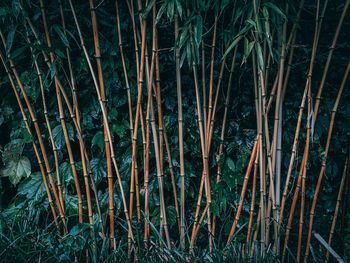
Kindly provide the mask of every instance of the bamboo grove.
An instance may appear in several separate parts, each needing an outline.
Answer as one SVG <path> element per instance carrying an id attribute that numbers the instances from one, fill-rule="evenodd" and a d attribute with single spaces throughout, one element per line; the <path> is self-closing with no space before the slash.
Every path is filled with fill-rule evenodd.
<path id="1" fill-rule="evenodd" d="M 14 223 L 5 218 L 16 214 L 17 221 L 29 221 L 49 228 L 62 248 L 56 250 L 55 261 L 65 261 L 72 257 L 77 261 L 160 261 L 196 262 L 245 261 L 317 262 L 350 260 L 350 216 L 348 208 L 350 147 L 350 108 L 347 102 L 350 98 L 348 75 L 350 70 L 349 43 L 349 0 L 334 1 L 322 0 L 311 1 L 233 0 L 212 1 L 156 0 L 85 0 L 14 0 L 2 2 L 0 8 L 1 65 L 0 92 L 2 99 L 0 113 L 2 168 L 0 230 L 14 228 Z M 3 233 L 0 237 L 4 255 L 15 247 Z M 51 239 L 38 238 L 42 247 L 54 246 Z M 5 197 L 10 190 L 16 192 L 13 198 Z M 20 211 L 26 211 L 27 216 L 18 216 Z"/>

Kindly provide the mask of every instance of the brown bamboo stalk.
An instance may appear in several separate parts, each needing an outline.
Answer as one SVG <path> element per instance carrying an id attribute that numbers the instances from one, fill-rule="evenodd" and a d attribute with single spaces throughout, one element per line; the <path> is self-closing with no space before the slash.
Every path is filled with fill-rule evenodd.
<path id="1" fill-rule="evenodd" d="M 55 143 L 53 139 L 51 124 L 50 124 L 48 116 L 48 112 L 46 104 L 46 100 L 45 98 L 43 81 L 41 72 L 38 65 L 37 61 L 35 58 L 32 47 L 30 47 L 31 52 L 32 54 L 33 60 L 39 79 L 40 88 L 42 97 L 42 101 L 45 119 L 46 125 L 47 125 L 50 139 L 54 156 L 56 171 L 57 184 L 60 204 L 63 212 L 64 214 L 64 204 L 63 197 L 62 188 L 59 170 L 59 164 L 58 160 L 57 149 Z M 26 36 L 28 43 L 30 42 L 28 32 L 26 29 Z M 0 33 L 2 38 L 3 40 L 3 36 L 1 31 Z"/>
<path id="2" fill-rule="evenodd" d="M 124 212 L 128 226 L 129 231 L 131 234 L 131 239 L 134 240 L 131 223 L 129 216 L 125 198 L 125 196 L 123 188 L 121 179 L 118 168 L 115 158 L 112 140 L 111 139 L 111 135 L 105 110 L 104 104 L 103 104 L 96 77 L 89 58 L 85 45 L 81 32 L 79 24 L 76 15 L 75 10 L 72 4 L 71 0 L 69 0 L 69 2 L 78 33 L 80 40 L 81 47 L 83 48 L 84 54 L 90 70 L 93 80 L 96 91 L 100 106 L 101 109 L 103 114 L 103 120 L 106 125 L 108 137 L 110 145 L 111 153 L 111 158 L 113 163 L 114 169 L 116 173 L 118 182 L 120 189 L 122 198 L 124 210 Z"/>
<path id="3" fill-rule="evenodd" d="M 285 184 L 282 199 L 280 213 L 278 221 L 279 223 L 278 230 L 278 234 L 280 234 L 280 227 L 282 222 L 285 203 L 287 195 L 290 178 L 295 158 L 299 136 L 301 121 L 305 103 L 306 98 L 308 90 L 311 85 L 311 79 L 313 71 L 314 63 L 315 58 L 317 49 L 319 28 L 321 25 L 322 20 L 319 19 L 319 0 L 317 3 L 316 20 L 314 34 L 313 44 L 311 57 L 309 67 L 307 79 L 299 111 L 296 130 L 294 138 L 291 157 L 288 170 Z M 322 14 L 325 10 L 325 6 L 324 8 Z M 306 158 L 303 156 L 303 160 Z"/>
<path id="4" fill-rule="evenodd" d="M 297 261 L 300 262 L 301 245 L 302 239 L 302 235 L 304 220 L 304 213 L 305 193 L 306 176 L 307 170 L 307 154 L 306 156 L 306 160 L 303 169 L 302 175 L 301 194 L 301 205 L 300 209 L 299 230 L 298 240 L 297 253 Z M 306 145 L 308 151 L 309 149 L 310 138 L 311 132 L 311 121 L 313 121 L 309 119 L 307 124 Z M 311 90 L 311 85 L 309 85 L 308 90 L 308 107 L 307 116 L 310 116 L 311 112 L 311 95 L 312 97 Z"/>
<path id="5" fill-rule="evenodd" d="M 78 204 L 79 222 L 82 223 L 83 221 L 83 209 L 81 192 L 78 178 L 74 159 L 71 147 L 68 133 L 66 125 L 65 120 L 61 95 L 61 92 L 59 88 L 56 80 L 55 79 L 56 95 L 58 104 L 60 120 L 65 140 L 72 171 L 77 193 L 78 199 Z M 52 47 L 51 40 L 49 34 L 46 16 L 45 8 L 42 0 L 40 0 L 40 6 L 43 22 L 45 33 L 47 44 L 50 49 Z M 90 194 L 87 191 L 87 199 L 89 214 L 90 224 L 92 224 L 92 211 Z M 53 52 L 49 52 L 52 64 L 54 61 L 54 57 Z M 55 72 L 57 72 L 57 68 L 55 66 Z M 87 184 L 87 188 L 89 187 Z"/>
<path id="6" fill-rule="evenodd" d="M 32 50 L 33 59 L 35 66 L 37 74 L 38 74 L 41 93 L 42 97 L 42 101 L 45 119 L 45 120 L 48 130 L 54 156 L 56 170 L 57 184 L 59 196 L 60 204 L 64 214 L 64 201 L 63 197 L 61 179 L 60 180 L 59 166 L 57 150 L 53 137 L 51 125 L 49 121 L 48 115 L 48 111 L 47 109 L 43 82 L 42 75 L 39 68 L 37 61 L 35 58 L 33 51 Z"/>
<path id="7" fill-rule="evenodd" d="M 176 59 L 175 58 L 176 64 L 176 78 L 177 88 L 178 110 L 178 118 L 179 140 L 179 146 L 180 166 L 181 188 L 181 192 L 180 197 L 181 201 L 180 206 L 180 226 L 181 224 L 180 239 L 181 247 L 184 251 L 185 247 L 185 172 L 184 161 L 183 128 L 182 105 L 181 79 L 180 64 L 180 51 L 176 43 L 175 53 Z M 177 41 L 178 37 L 179 28 L 178 15 L 175 11 L 174 17 L 175 41 Z"/>
<path id="8" fill-rule="evenodd" d="M 159 142 L 160 148 L 161 166 L 162 178 L 164 178 L 164 171 L 162 158 L 163 150 L 163 138 L 164 140 L 167 152 L 169 164 L 169 169 L 171 177 L 172 186 L 173 190 L 175 207 L 176 211 L 177 223 L 178 223 L 179 231 L 180 233 L 180 216 L 178 203 L 177 196 L 177 192 L 174 173 L 173 171 L 171 154 L 165 127 L 163 123 L 163 119 L 161 103 L 160 80 L 159 62 L 159 58 L 158 37 L 156 40 L 156 85 L 157 89 L 156 93 L 156 97 L 158 108 L 159 135 L 159 139 L 160 143 Z"/>
<path id="9" fill-rule="evenodd" d="M 247 187 L 250 174 L 255 160 L 256 153 L 258 152 L 257 148 L 259 147 L 258 140 L 255 140 L 255 141 L 252 152 L 255 153 L 255 154 L 251 155 L 251 156 L 246 172 L 244 179 L 243 185 L 240 198 L 240 202 L 236 212 L 236 215 L 230 231 L 230 233 L 227 240 L 227 243 L 229 243 L 235 231 L 240 215 L 243 205 L 243 203 Z"/>
<path id="10" fill-rule="evenodd" d="M 24 122 L 29 135 L 30 135 L 32 143 L 33 148 L 38 162 L 43 179 L 44 184 L 46 192 L 48 197 L 49 203 L 54 220 L 56 226 L 57 226 L 59 232 L 59 224 L 58 224 L 56 212 L 53 205 L 52 197 L 50 191 L 45 173 L 45 172 L 42 161 L 39 155 L 39 153 L 32 133 L 29 125 L 27 117 L 24 111 L 24 109 L 17 90 L 13 79 L 5 62 L 5 60 L 3 56 L 1 50 L 0 52 L 0 58 L 7 74 L 11 84 L 11 86 L 13 90 L 16 97 L 17 102 L 21 112 L 22 116 Z M 60 205 L 59 199 L 56 195 L 55 197 L 57 206 L 59 210 L 62 221 L 64 224 L 64 228 L 66 228 L 66 224 L 64 214 Z M 54 190 L 55 185 L 51 186 Z M 30 108 L 28 107 L 29 111 L 31 112 Z"/>
<path id="11" fill-rule="evenodd" d="M 46 169 L 46 173 L 48 174 L 50 183 L 54 194 L 55 200 L 59 210 L 60 215 L 65 226 L 65 218 L 63 210 L 60 204 L 59 198 L 57 192 L 56 186 L 52 176 L 52 173 L 50 165 L 47 157 L 46 150 L 38 123 L 38 121 L 35 115 L 32 107 L 19 76 L 19 75 L 15 67 L 14 63 L 10 58 L 9 60 L 12 71 L 15 76 L 17 82 L 23 95 L 23 96 L 31 117 L 34 124 L 35 129 L 39 142 L 40 147 L 43 157 Z M 0 34 L 4 47 L 5 45 L 5 40 L 4 35 L 3 35 L 1 30 L 0 29 Z M 4 66 L 6 71 L 8 71 L 7 67 L 5 63 L 3 63 Z"/>
<path id="12" fill-rule="evenodd" d="M 201 202 L 202 191 L 203 191 L 204 180 L 206 177 L 207 171 L 205 161 L 205 136 L 202 117 L 198 83 L 197 68 L 196 62 L 195 59 L 192 63 L 192 67 L 194 80 L 194 84 L 196 96 L 197 112 L 199 129 L 201 146 L 202 157 L 203 167 L 202 175 L 199 192 L 198 196 L 197 201 L 196 211 L 194 221 L 191 238 L 191 243 L 190 249 L 190 253 L 193 247 L 196 235 L 198 233 L 197 228 L 200 208 Z M 195 50 L 192 32 L 192 25 L 190 25 L 190 43 L 191 41 L 192 52 L 196 51 Z M 189 10 L 187 10 L 188 15 L 189 14 Z M 204 210 L 208 212 L 208 209 Z"/>
<path id="13" fill-rule="evenodd" d="M 118 43 L 120 51 L 121 61 L 122 59 L 123 71 L 128 99 L 129 114 L 129 118 L 131 137 L 131 143 L 133 139 L 133 134 L 134 130 L 133 125 L 133 121 L 132 106 L 130 88 L 127 71 L 124 56 L 123 48 L 121 31 L 120 24 L 120 20 L 118 4 L 118 0 L 116 0 L 116 16 L 117 20 L 118 38 Z M 140 205 L 139 190 L 137 166 L 137 161 L 135 164 L 135 182 L 136 198 L 137 216 L 139 222 L 141 218 Z M 136 61 L 138 66 L 138 50 L 137 53 L 137 57 Z"/>
<path id="14" fill-rule="evenodd" d="M 246 239 L 247 245 L 248 246 L 250 238 L 251 228 L 252 228 L 252 224 L 254 213 L 255 202 L 256 188 L 256 180 L 258 168 L 259 156 L 259 142 L 257 148 L 256 152 L 256 156 L 254 162 L 254 169 L 252 191 L 252 195 L 250 211 L 250 215 L 249 219 L 247 235 Z M 252 153 L 253 155 L 253 152 Z"/>
<path id="15" fill-rule="evenodd" d="M 226 123 L 227 119 L 230 96 L 232 84 L 232 77 L 234 69 L 236 58 L 236 57 L 238 46 L 236 46 L 234 52 L 233 59 L 231 65 L 229 77 L 228 84 L 224 106 L 224 113 L 222 125 L 221 129 L 220 140 L 219 151 L 218 153 L 219 159 L 223 152 L 223 145 L 226 128 Z M 216 183 L 219 183 L 221 175 L 221 165 L 219 162 L 217 169 L 217 174 Z M 212 232 L 213 236 L 215 236 L 216 216 L 217 215 L 213 215 Z"/>
<path id="16" fill-rule="evenodd" d="M 308 235 L 305 254 L 304 261 L 306 263 L 309 253 L 309 249 L 312 231 L 313 221 L 315 210 L 316 205 L 319 191 L 320 191 L 320 187 L 326 166 L 327 159 L 330 142 L 332 135 L 332 133 L 335 117 L 341 96 L 350 70 L 350 62 L 349 62 L 346 69 L 341 85 L 339 89 L 337 97 L 334 105 L 332 111 L 331 119 L 328 132 L 327 140 L 324 153 L 321 170 L 319 175 L 315 192 L 310 213 L 309 227 L 308 231 Z"/>
<path id="17" fill-rule="evenodd" d="M 149 125 L 151 124 L 152 131 L 153 137 L 153 142 L 155 151 L 157 174 L 159 189 L 160 204 L 161 214 L 162 218 L 161 219 L 165 232 L 168 248 L 170 248 L 170 239 L 167 222 L 165 206 L 163 185 L 163 181 L 161 175 L 160 159 L 159 152 L 159 148 L 157 134 L 155 124 L 154 115 L 154 111 L 152 97 L 152 88 L 154 71 L 156 56 L 156 5 L 154 2 L 153 7 L 153 16 L 152 39 L 152 52 L 151 67 L 149 70 L 148 59 L 146 56 L 145 58 L 146 62 L 146 76 L 148 87 L 148 97 L 146 118 L 147 130 L 146 128 L 147 138 L 146 152 L 149 153 L 149 146 L 150 142 L 149 137 Z M 148 170 L 149 168 L 149 154 L 147 154 L 146 163 Z"/>
<path id="18" fill-rule="evenodd" d="M 322 79 L 320 84 L 316 98 L 316 100 L 314 110 L 314 122 L 316 122 L 316 120 L 318 112 L 320 102 L 323 89 L 326 79 L 330 63 L 332 58 L 333 52 L 336 46 L 337 41 L 346 13 L 350 3 L 350 0 L 346 0 L 344 6 L 343 10 L 338 23 L 335 34 L 333 38 L 331 46 L 330 46 L 328 55 L 324 70 L 322 75 Z"/>
<path id="19" fill-rule="evenodd" d="M 113 186 L 113 180 L 111 160 L 111 156 L 109 144 L 109 139 L 107 133 L 106 125 L 104 122 L 104 136 L 106 156 L 107 168 L 107 175 L 109 198 L 109 206 L 110 240 L 110 247 L 116 247 L 115 239 L 114 234 L 114 209 Z M 98 75 L 101 98 L 104 105 L 106 118 L 108 118 L 105 91 L 104 85 L 103 74 L 101 63 L 101 56 L 98 32 L 98 27 L 96 14 L 93 0 L 89 0 L 90 10 L 92 23 L 95 53 Z"/>
<path id="20" fill-rule="evenodd" d="M 85 183 L 85 187 L 88 182 L 88 174 L 92 184 L 94 192 L 95 200 L 98 213 L 99 221 L 101 228 L 101 232 L 104 239 L 104 235 L 105 237 L 101 210 L 98 196 L 97 189 L 90 164 L 84 141 L 82 137 L 81 131 L 80 116 L 77 95 L 77 89 L 75 84 L 75 80 L 73 72 L 70 53 L 70 49 L 66 46 L 66 52 L 69 72 L 70 82 L 71 87 L 72 91 L 73 103 L 73 107 L 68 104 L 70 104 L 68 99 L 60 85 L 60 82 L 57 80 L 61 90 L 69 111 L 74 124 L 78 134 L 79 143 L 82 163 L 83 173 Z M 60 9 L 60 13 L 64 36 L 67 38 L 65 20 L 62 2 L 61 0 L 58 0 L 59 7 Z M 52 66 L 48 63 L 49 69 Z M 74 107 L 75 115 L 72 110 Z"/>
<path id="21" fill-rule="evenodd" d="M 344 186 L 345 182 L 346 174 L 347 174 L 348 166 L 350 159 L 350 155 L 349 155 L 345 162 L 344 168 L 340 184 L 338 193 L 336 205 L 333 217 L 328 241 L 328 245 L 331 246 L 331 244 L 333 236 L 336 223 L 339 211 L 340 204 Z M 327 249 L 326 258 L 326 262 L 328 261 L 329 257 L 329 252 Z"/>

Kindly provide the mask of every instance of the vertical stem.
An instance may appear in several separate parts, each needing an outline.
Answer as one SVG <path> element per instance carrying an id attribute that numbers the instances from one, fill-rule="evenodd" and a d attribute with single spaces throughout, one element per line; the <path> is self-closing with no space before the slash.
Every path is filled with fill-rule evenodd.
<path id="1" fill-rule="evenodd" d="M 180 51 L 178 47 L 178 43 L 176 43 L 175 53 L 176 59 L 176 79 L 177 87 L 178 109 L 178 121 L 179 143 L 180 169 L 181 185 L 181 192 L 180 199 L 181 197 L 180 212 L 180 226 L 181 224 L 180 239 L 181 247 L 184 251 L 185 247 L 185 174 L 184 159 L 183 128 L 182 105 L 181 79 L 180 66 Z M 175 25 L 175 42 L 178 38 L 179 26 L 178 19 L 178 15 L 175 11 L 174 17 Z"/>

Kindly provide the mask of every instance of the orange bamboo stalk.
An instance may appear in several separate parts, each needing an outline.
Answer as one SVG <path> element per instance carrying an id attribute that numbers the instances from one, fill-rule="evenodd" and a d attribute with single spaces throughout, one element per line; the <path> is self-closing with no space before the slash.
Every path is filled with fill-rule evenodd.
<path id="1" fill-rule="evenodd" d="M 56 95 L 58 104 L 61 126 L 63 131 L 70 162 L 76 189 L 78 198 L 78 204 L 79 222 L 82 223 L 83 221 L 83 209 L 81 192 L 79 183 L 76 170 L 75 163 L 71 147 L 68 133 L 66 125 L 62 102 L 61 93 L 56 80 L 55 79 Z M 44 7 L 43 0 L 40 0 L 40 6 L 43 22 L 45 33 L 47 44 L 50 49 L 52 47 L 50 38 L 48 28 L 45 9 Z M 89 217 L 91 220 L 90 224 L 92 224 L 92 212 L 90 195 L 87 192 L 87 198 L 89 214 Z M 51 64 L 54 60 L 53 52 L 50 53 Z M 57 72 L 57 68 L 55 66 L 55 72 Z"/>
<path id="2" fill-rule="evenodd" d="M 348 170 L 348 166 L 350 159 L 350 155 L 349 155 L 345 162 L 344 168 L 341 181 L 339 188 L 336 205 L 333 217 L 332 222 L 331 228 L 328 241 L 328 245 L 331 246 L 331 244 L 337 219 L 339 211 L 340 203 L 342 195 L 345 182 L 346 175 Z M 329 252 L 327 249 L 326 258 L 326 262 L 328 261 L 329 257 Z"/>
<path id="3" fill-rule="evenodd" d="M 110 145 L 111 154 L 111 158 L 113 163 L 114 169 L 116 173 L 119 186 L 122 198 L 124 210 L 124 212 L 128 226 L 128 229 L 132 240 L 134 240 L 131 223 L 129 216 L 125 198 L 125 196 L 119 171 L 116 161 L 114 153 L 113 144 L 111 139 L 111 135 L 106 114 L 105 108 L 103 103 L 102 100 L 99 88 L 96 77 L 89 58 L 85 45 L 81 32 L 79 24 L 76 15 L 75 10 L 72 4 L 71 0 L 69 0 L 69 2 L 73 16 L 79 36 L 81 47 L 83 48 L 84 54 L 90 70 L 96 91 L 98 99 L 103 116 L 103 120 L 106 126 L 107 130 L 108 137 Z"/>
<path id="4" fill-rule="evenodd" d="M 54 220 L 55 224 L 59 231 L 59 224 L 58 224 L 56 212 L 54 208 L 52 199 L 44 169 L 42 161 L 39 155 L 37 147 L 36 147 L 34 138 L 29 125 L 28 123 L 28 119 L 27 118 L 17 90 L 13 79 L 6 65 L 5 60 L 3 56 L 1 50 L 0 52 L 0 58 L 7 74 L 11 84 L 11 86 L 15 94 L 18 105 L 20 108 L 21 114 L 27 130 L 31 138 L 33 148 L 38 162 L 43 179 L 44 184 L 46 192 L 48 197 L 49 203 Z M 66 227 L 66 224 L 64 214 L 61 208 L 59 200 L 57 196 L 55 196 L 56 200 L 56 203 L 59 209 L 60 215 L 65 227 Z M 52 188 L 54 189 L 54 184 Z"/>
<path id="5" fill-rule="evenodd" d="M 320 192 L 320 187 L 326 166 L 327 159 L 328 153 L 329 148 L 332 135 L 333 128 L 335 117 L 341 96 L 350 70 L 350 63 L 349 61 L 342 81 L 342 82 L 334 105 L 332 111 L 331 119 L 328 132 L 327 140 L 324 153 L 321 170 L 319 175 L 315 192 L 310 213 L 309 227 L 308 231 L 308 235 L 305 254 L 304 261 L 306 263 L 309 253 L 309 249 L 312 231 L 313 221 L 319 190 Z"/>
<path id="6" fill-rule="evenodd" d="M 109 206 L 110 240 L 110 246 L 116 248 L 116 243 L 114 235 L 114 208 L 113 185 L 113 180 L 111 160 L 111 156 L 109 144 L 109 140 L 105 122 L 104 125 L 104 136 L 106 156 L 107 168 L 107 175 L 109 198 Z M 93 31 L 94 43 L 95 53 L 98 75 L 101 98 L 104 105 L 106 118 L 108 118 L 105 91 L 104 85 L 103 74 L 101 63 L 101 56 L 99 40 L 97 19 L 93 0 L 89 0 L 90 9 Z"/>

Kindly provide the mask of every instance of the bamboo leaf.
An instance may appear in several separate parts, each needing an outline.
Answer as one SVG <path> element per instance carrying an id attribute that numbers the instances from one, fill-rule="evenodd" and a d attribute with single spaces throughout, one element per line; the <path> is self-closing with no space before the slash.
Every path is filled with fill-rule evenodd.
<path id="1" fill-rule="evenodd" d="M 13 13 L 15 16 L 17 18 L 20 12 L 20 0 L 13 0 L 12 3 L 12 7 Z"/>
<path id="2" fill-rule="evenodd" d="M 13 27 L 12 27 L 10 31 L 7 36 L 6 41 L 6 57 L 9 54 L 12 46 L 16 30 L 17 26 L 17 25 Z"/>
<path id="3" fill-rule="evenodd" d="M 147 6 L 143 12 L 143 18 L 146 18 L 153 6 L 155 2 L 155 0 L 151 0 L 149 4 Z"/>
<path id="4" fill-rule="evenodd" d="M 237 45 L 240 40 L 241 40 L 242 36 L 238 36 L 227 49 L 224 54 L 223 57 L 224 59 L 230 51 Z"/>
<path id="5" fill-rule="evenodd" d="M 162 16 L 164 12 L 167 5 L 167 1 L 166 3 L 165 1 L 159 10 L 158 13 L 156 17 L 156 23 L 157 25 Z"/>
<path id="6" fill-rule="evenodd" d="M 51 65 L 50 70 L 50 75 L 51 79 L 53 79 L 55 75 L 55 67 L 56 61 L 55 59 Z"/>
<path id="7" fill-rule="evenodd" d="M 22 54 L 27 47 L 26 46 L 22 46 L 24 47 L 21 47 L 17 49 L 10 54 L 10 59 L 12 60 L 18 56 Z"/>
<path id="8" fill-rule="evenodd" d="M 61 27 L 59 27 L 56 25 L 54 25 L 53 28 L 56 32 L 66 47 L 70 48 L 69 42 L 64 34 L 60 28 Z"/>
<path id="9" fill-rule="evenodd" d="M 256 46 L 255 44 L 256 50 L 258 61 L 259 67 L 262 72 L 264 68 L 264 64 L 263 57 L 261 47 L 259 43 L 258 42 Z"/>
<path id="10" fill-rule="evenodd" d="M 195 37 L 197 45 L 199 46 L 201 42 L 202 38 L 202 31 L 203 23 L 202 18 L 199 14 L 196 18 L 196 33 Z"/>
<path id="11" fill-rule="evenodd" d="M 273 10 L 278 14 L 284 18 L 286 18 L 286 16 L 276 5 L 271 2 L 266 2 L 268 3 L 264 3 L 264 5 L 269 7 Z"/>
<path id="12" fill-rule="evenodd" d="M 174 2 L 173 0 L 168 3 L 167 11 L 167 15 L 170 21 L 172 21 L 174 14 Z"/>
<path id="13" fill-rule="evenodd" d="M 176 8 L 180 17 L 182 18 L 183 10 L 181 4 L 179 0 L 175 0 Z"/>
<path id="14" fill-rule="evenodd" d="M 256 18 L 256 28 L 260 37 L 261 37 L 262 31 L 260 21 L 259 15 L 257 13 Z"/>

